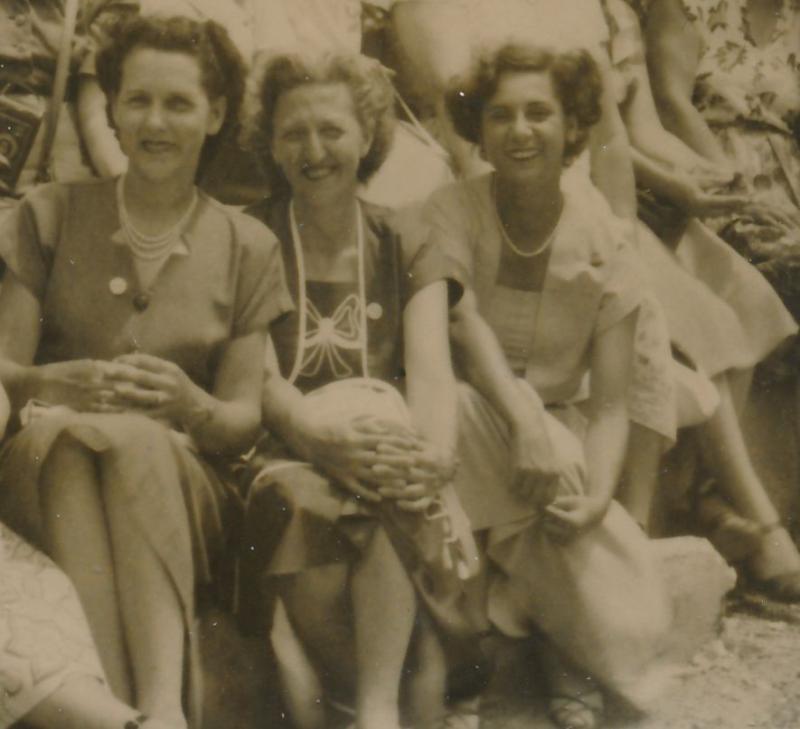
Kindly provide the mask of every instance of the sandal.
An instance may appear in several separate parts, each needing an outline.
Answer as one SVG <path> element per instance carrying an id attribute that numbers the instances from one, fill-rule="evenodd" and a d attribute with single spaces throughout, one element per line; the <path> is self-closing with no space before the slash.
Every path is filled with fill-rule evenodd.
<path id="1" fill-rule="evenodd" d="M 548 701 L 548 718 L 560 729 L 596 729 L 601 723 L 604 708 L 603 695 L 598 691 L 591 691 L 579 696 L 551 696 Z"/>
<path id="2" fill-rule="evenodd" d="M 800 603 L 800 555 L 794 542 L 786 529 L 778 523 L 762 527 L 761 543 L 758 552 L 747 561 L 748 584 L 766 596 L 777 601 L 789 603 Z"/>

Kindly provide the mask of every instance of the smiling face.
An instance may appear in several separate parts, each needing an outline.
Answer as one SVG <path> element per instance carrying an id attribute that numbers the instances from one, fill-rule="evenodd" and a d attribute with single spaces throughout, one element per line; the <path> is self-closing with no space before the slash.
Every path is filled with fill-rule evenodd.
<path id="1" fill-rule="evenodd" d="M 288 180 L 294 196 L 312 199 L 316 202 L 354 192 L 358 184 L 357 175 L 359 164 L 370 148 L 371 139 L 364 131 L 357 117 L 352 95 L 347 85 L 343 83 L 311 84 L 300 85 L 282 94 L 275 108 L 273 120 L 272 156 Z"/>
<path id="2" fill-rule="evenodd" d="M 224 120 L 225 99 L 210 101 L 202 83 L 200 66 L 196 59 L 184 53 L 143 48 L 137 48 L 130 53 L 123 64 L 120 88 L 112 103 L 112 115 L 123 150 L 129 158 L 129 171 L 151 182 L 162 182 L 178 177 L 194 178 L 202 148 L 207 136 L 218 132 Z"/>
<path id="3" fill-rule="evenodd" d="M 564 115 L 562 106 L 553 86 L 549 71 L 533 72 L 505 72 L 500 78 L 496 91 L 484 106 L 481 121 L 481 145 L 484 155 L 502 178 L 520 182 L 560 175 L 563 167 L 565 143 L 569 135 L 574 134 L 574 121 Z"/>

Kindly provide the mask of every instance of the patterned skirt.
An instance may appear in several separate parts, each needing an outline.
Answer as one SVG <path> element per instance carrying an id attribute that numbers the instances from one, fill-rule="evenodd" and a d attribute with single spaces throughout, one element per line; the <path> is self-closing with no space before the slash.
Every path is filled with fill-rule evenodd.
<path id="1" fill-rule="evenodd" d="M 3 681 L 0 696 L 0 729 L 6 729 L 20 720 L 40 702 L 73 678 L 91 678 L 102 684 L 105 680 L 86 620 L 75 592 L 66 576 L 44 555 L 36 550 L 9 529 L 0 524 L 0 643 L 0 675 Z"/>

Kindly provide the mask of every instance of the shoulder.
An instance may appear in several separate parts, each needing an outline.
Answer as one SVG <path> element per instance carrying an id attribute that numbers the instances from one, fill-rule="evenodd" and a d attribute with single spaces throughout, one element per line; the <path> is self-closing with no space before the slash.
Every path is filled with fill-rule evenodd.
<path id="1" fill-rule="evenodd" d="M 559 236 L 562 246 L 567 249 L 571 257 L 596 267 L 612 263 L 619 254 L 631 249 L 633 241 L 633 224 L 615 215 L 600 194 L 582 194 L 574 189 L 567 189 L 564 193 L 565 199 L 562 220 L 559 224 Z"/>
<path id="2" fill-rule="evenodd" d="M 254 252 L 260 249 L 268 253 L 277 247 L 276 235 L 259 219 L 237 208 L 220 203 L 203 192 L 199 192 L 198 211 L 195 221 L 195 229 L 201 233 L 202 237 L 214 241 L 217 245 L 219 240 L 227 238 L 232 247 Z"/>
<path id="3" fill-rule="evenodd" d="M 424 207 L 425 214 L 429 216 L 434 214 L 462 227 L 470 221 L 475 222 L 491 203 L 492 172 L 481 176 L 451 183 L 434 192 L 430 197 Z"/>
<path id="4" fill-rule="evenodd" d="M 69 183 L 47 183 L 38 186 L 26 194 L 21 202 L 20 210 L 34 217 L 38 222 L 42 230 L 51 227 L 60 228 L 63 222 L 69 218 L 74 219 L 84 218 L 90 220 L 106 215 L 114 206 L 116 180 L 100 179 Z"/>

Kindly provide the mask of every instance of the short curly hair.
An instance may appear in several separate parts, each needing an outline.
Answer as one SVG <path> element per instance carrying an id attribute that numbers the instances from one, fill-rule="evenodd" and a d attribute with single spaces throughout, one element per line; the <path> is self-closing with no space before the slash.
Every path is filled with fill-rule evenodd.
<path id="1" fill-rule="evenodd" d="M 281 95 L 304 85 L 344 83 L 351 92 L 357 118 L 364 133 L 373 135 L 371 146 L 360 162 L 357 171 L 358 180 L 363 183 L 369 180 L 381 166 L 387 157 L 392 144 L 395 124 L 394 91 L 386 70 L 380 63 L 359 54 L 345 53 L 328 53 L 315 56 L 296 54 L 280 55 L 267 60 L 257 72 L 249 103 L 250 111 L 244 138 L 245 145 L 259 156 L 274 191 L 288 191 L 288 182 L 272 155 L 271 148 L 274 136 L 274 117 Z"/>
<path id="2" fill-rule="evenodd" d="M 186 54 L 196 59 L 200 68 L 202 84 L 209 99 L 225 98 L 226 102 L 225 116 L 220 132 L 207 139 L 201 154 L 198 172 L 200 174 L 224 138 L 236 134 L 245 89 L 246 67 L 243 59 L 224 28 L 213 21 L 198 21 L 182 16 L 165 17 L 157 16 L 127 16 L 111 26 L 106 40 L 97 55 L 96 64 L 98 81 L 108 100 L 108 115 L 113 127 L 110 104 L 121 88 L 124 62 L 135 49 L 148 49 Z"/>
<path id="3" fill-rule="evenodd" d="M 577 126 L 576 138 L 567 142 L 564 152 L 564 164 L 569 164 L 585 148 L 591 127 L 600 120 L 602 85 L 599 69 L 589 53 L 583 50 L 559 52 L 533 45 L 515 43 L 502 46 L 497 50 L 480 54 L 472 68 L 465 76 L 454 81 L 446 93 L 446 106 L 456 131 L 464 139 L 475 144 L 481 143 L 482 116 L 485 106 L 498 89 L 501 77 L 506 73 L 549 72 L 556 93 L 565 115 L 575 119 Z"/>

